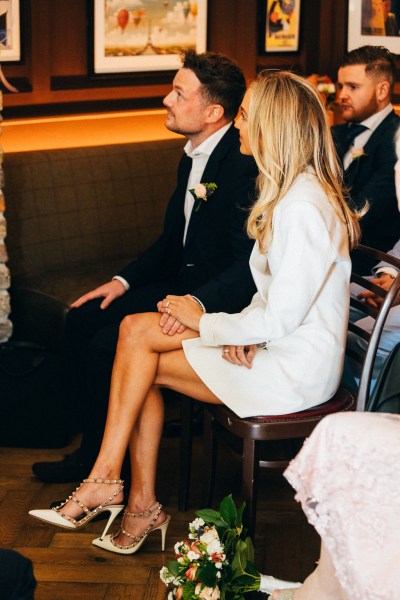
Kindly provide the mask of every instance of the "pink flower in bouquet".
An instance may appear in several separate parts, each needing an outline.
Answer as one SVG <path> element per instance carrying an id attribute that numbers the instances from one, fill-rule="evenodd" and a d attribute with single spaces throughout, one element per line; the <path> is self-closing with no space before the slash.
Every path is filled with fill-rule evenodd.
<path id="1" fill-rule="evenodd" d="M 191 564 L 190 568 L 187 570 L 185 574 L 187 579 L 193 581 L 196 579 L 196 572 L 198 568 L 198 565 L 195 565 Z"/>

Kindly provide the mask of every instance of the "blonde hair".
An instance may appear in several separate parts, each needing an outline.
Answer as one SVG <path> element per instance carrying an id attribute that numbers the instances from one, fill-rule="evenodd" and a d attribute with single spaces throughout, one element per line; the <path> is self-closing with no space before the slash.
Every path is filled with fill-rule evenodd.
<path id="1" fill-rule="evenodd" d="M 324 107 L 314 86 L 305 79 L 290 72 L 272 70 L 262 72 L 257 80 L 250 85 L 250 101 L 248 119 L 248 133 L 250 146 L 259 170 L 259 174 L 257 183 L 259 196 L 250 213 L 247 226 L 248 235 L 258 241 L 262 252 L 266 252 L 272 233 L 272 220 L 274 209 L 289 190 L 297 176 L 305 171 L 308 166 L 312 166 L 321 185 L 338 214 L 347 225 L 350 247 L 356 245 L 360 232 L 358 221 L 360 215 L 351 211 L 344 198 L 342 170 L 337 158 Z"/>

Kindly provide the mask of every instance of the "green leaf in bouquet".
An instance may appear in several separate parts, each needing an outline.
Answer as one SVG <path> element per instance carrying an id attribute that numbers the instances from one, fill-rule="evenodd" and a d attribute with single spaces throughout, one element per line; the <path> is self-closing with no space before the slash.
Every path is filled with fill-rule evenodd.
<path id="1" fill-rule="evenodd" d="M 231 493 L 230 495 L 226 497 L 221 501 L 220 506 L 220 512 L 221 516 L 227 524 L 231 527 L 235 527 L 237 518 L 237 510 L 232 497 Z"/>
<path id="2" fill-rule="evenodd" d="M 203 567 L 199 567 L 196 572 L 196 579 L 201 581 L 203 583 L 208 587 L 214 587 L 217 581 L 217 570 L 214 563 L 208 563 Z"/>
<path id="3" fill-rule="evenodd" d="M 248 560 L 248 547 L 246 543 L 242 540 L 238 540 L 236 545 L 235 554 L 232 561 L 232 568 L 234 572 L 234 578 L 240 576 L 246 572 L 246 567 Z"/>
<path id="4" fill-rule="evenodd" d="M 178 576 L 181 568 L 181 564 L 176 561 L 169 561 L 168 564 L 168 569 L 175 577 Z"/>
<path id="5" fill-rule="evenodd" d="M 246 537 L 245 542 L 246 545 L 248 550 L 248 560 L 252 562 L 254 562 L 254 548 L 253 543 L 250 537 Z"/>
<path id="6" fill-rule="evenodd" d="M 212 509 L 203 509 L 196 511 L 196 515 L 201 518 L 206 522 L 211 523 L 215 523 L 221 520 L 221 516 L 220 513 Z"/>
<path id="7" fill-rule="evenodd" d="M 243 513 L 246 506 L 246 504 L 244 501 L 241 506 L 237 512 L 236 522 L 235 524 L 237 528 L 243 527 Z"/>
<path id="8" fill-rule="evenodd" d="M 182 596 L 183 600 L 192 600 L 195 596 L 195 592 L 196 582 L 192 581 L 188 581 L 184 584 L 183 589 L 183 594 Z"/>

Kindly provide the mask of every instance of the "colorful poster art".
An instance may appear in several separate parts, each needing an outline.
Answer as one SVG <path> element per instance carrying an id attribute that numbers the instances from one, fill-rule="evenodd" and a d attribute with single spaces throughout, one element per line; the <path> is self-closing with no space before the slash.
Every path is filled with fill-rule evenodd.
<path id="1" fill-rule="evenodd" d="M 179 68 L 181 53 L 191 48 L 204 52 L 206 45 L 207 0 L 95 0 L 94 27 L 94 67 L 95 73 L 171 70 Z"/>
<path id="2" fill-rule="evenodd" d="M 4 61 L 19 61 L 21 57 L 20 44 L 20 16 L 19 12 L 20 8 L 19 4 L 19 0 L 0 0 L 0 63 Z"/>
<path id="3" fill-rule="evenodd" d="M 400 54 L 400 0 L 349 0 L 348 23 L 348 51 L 364 45 L 380 45 L 384 46 L 394 53 Z"/>
<path id="4" fill-rule="evenodd" d="M 291 52 L 298 51 L 299 47 L 300 2 L 300 0 L 267 0 L 266 21 L 265 52 Z"/>

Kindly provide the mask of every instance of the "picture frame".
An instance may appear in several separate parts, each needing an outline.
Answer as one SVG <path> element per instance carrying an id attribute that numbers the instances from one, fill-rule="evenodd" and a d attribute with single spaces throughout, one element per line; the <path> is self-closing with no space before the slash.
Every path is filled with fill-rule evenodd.
<path id="1" fill-rule="evenodd" d="M 179 69 L 181 65 L 180 56 L 185 50 L 192 48 L 199 52 L 205 51 L 207 43 L 207 0 L 94 0 L 93 35 L 94 45 L 93 68 L 94 74 L 101 74 L 169 71 Z"/>
<path id="2" fill-rule="evenodd" d="M 301 0 L 261 0 L 262 4 L 261 15 L 262 13 L 263 29 L 262 52 L 266 54 L 287 52 L 291 53 L 299 51 L 301 7 Z"/>
<path id="3" fill-rule="evenodd" d="M 400 36 L 386 34 L 387 26 L 385 28 L 385 17 L 383 5 L 381 0 L 349 0 L 348 5 L 348 24 L 347 47 L 348 51 L 366 45 L 377 45 L 384 46 L 390 51 L 396 54 L 400 54 Z M 400 15 L 397 21 L 400 27 Z"/>
<path id="4" fill-rule="evenodd" d="M 0 0 L 0 63 L 7 62 L 17 62 L 21 61 L 21 43 L 20 20 L 20 0 Z"/>

